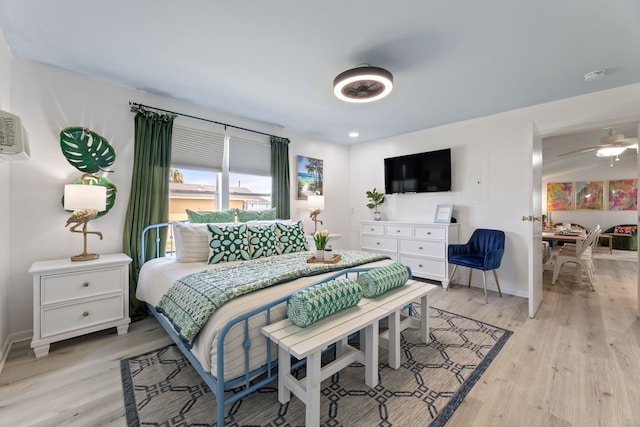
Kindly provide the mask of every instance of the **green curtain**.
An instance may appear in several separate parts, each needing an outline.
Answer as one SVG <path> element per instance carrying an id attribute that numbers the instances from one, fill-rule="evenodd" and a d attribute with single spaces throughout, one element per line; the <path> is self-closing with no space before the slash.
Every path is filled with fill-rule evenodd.
<path id="1" fill-rule="evenodd" d="M 283 219 L 290 219 L 290 182 L 288 146 L 290 142 L 289 139 L 271 136 L 271 163 L 272 185 L 272 206 L 277 208 L 277 217 Z"/>
<path id="2" fill-rule="evenodd" d="M 145 316 L 146 311 L 145 307 L 135 296 L 141 263 L 140 257 L 141 251 L 141 231 L 148 225 L 168 221 L 169 187 L 169 174 L 171 162 L 171 146 L 173 122 L 175 115 L 166 115 L 146 110 L 140 107 L 134 106 L 130 110 L 136 113 L 135 117 L 134 156 L 131 191 L 125 221 L 123 235 L 123 251 L 133 259 L 129 269 L 130 277 L 129 289 L 130 303 L 130 315 L 134 321 Z M 156 244 L 155 239 L 148 239 L 145 249 L 145 254 L 156 254 Z M 163 255 L 166 242 L 166 235 L 161 233 L 159 242 L 161 255 Z"/>

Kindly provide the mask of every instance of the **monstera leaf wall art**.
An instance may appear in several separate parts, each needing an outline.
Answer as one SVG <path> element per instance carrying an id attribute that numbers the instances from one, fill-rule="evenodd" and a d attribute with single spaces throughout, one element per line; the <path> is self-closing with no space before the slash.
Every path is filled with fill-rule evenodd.
<path id="1" fill-rule="evenodd" d="M 69 127 L 62 130 L 60 134 L 60 144 L 63 154 L 69 163 L 81 172 L 92 175 L 100 171 L 109 172 L 106 168 L 112 165 L 116 158 L 115 151 L 105 138 L 94 132 L 88 129 L 80 127 Z M 116 197 L 116 188 L 112 182 L 107 178 L 102 176 L 92 176 L 93 184 L 103 186 L 107 188 L 107 198 L 106 207 L 104 211 L 99 212 L 96 218 L 103 216 L 114 206 Z M 82 184 L 84 180 L 80 179 L 73 184 Z"/>

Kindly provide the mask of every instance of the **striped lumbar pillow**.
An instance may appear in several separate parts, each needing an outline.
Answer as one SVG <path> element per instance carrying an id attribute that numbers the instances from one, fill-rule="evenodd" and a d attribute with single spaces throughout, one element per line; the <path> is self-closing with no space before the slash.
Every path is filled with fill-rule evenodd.
<path id="1" fill-rule="evenodd" d="M 356 281 L 346 278 L 341 278 L 317 284 L 296 292 L 289 299 L 287 305 L 287 315 L 294 324 L 300 327 L 306 327 L 322 318 L 346 308 L 358 304 L 362 296 L 361 288 Z"/>
<path id="2" fill-rule="evenodd" d="M 367 298 L 373 298 L 393 288 L 404 285 L 409 279 L 409 273 L 406 267 L 402 264 L 396 262 L 386 266 L 369 270 L 368 272 L 360 275 L 358 279 L 358 283 L 361 287 L 363 296 Z"/>

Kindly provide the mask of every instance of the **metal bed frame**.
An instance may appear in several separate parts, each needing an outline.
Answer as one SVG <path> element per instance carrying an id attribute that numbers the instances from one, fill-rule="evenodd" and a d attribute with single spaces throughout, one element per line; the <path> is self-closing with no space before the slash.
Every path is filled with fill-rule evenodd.
<path id="1" fill-rule="evenodd" d="M 224 325 L 219 334 L 216 351 L 217 361 L 217 370 L 215 374 L 205 371 L 200 363 L 191 351 L 185 345 L 166 318 L 157 312 L 154 306 L 147 304 L 149 309 L 205 382 L 215 396 L 217 408 L 217 426 L 224 426 L 224 409 L 226 405 L 243 398 L 277 379 L 277 360 L 272 354 L 270 341 L 268 337 L 264 337 L 267 347 L 266 359 L 261 367 L 249 371 L 249 351 L 251 347 L 251 341 L 249 337 L 249 318 L 261 313 L 266 314 L 266 324 L 272 323 L 271 310 L 288 300 L 293 292 L 234 318 Z M 227 334 L 235 324 L 243 324 L 244 334 L 244 355 L 245 373 L 238 377 L 225 380 L 224 369 L 224 341 Z M 174 252 L 174 221 L 146 226 L 142 232 L 141 259 L 141 266 L 145 261 L 144 247 L 148 232 L 155 229 L 156 257 L 160 257 L 160 228 L 169 227 L 170 254 Z M 310 285 L 321 283 L 341 277 L 351 277 L 357 279 L 361 273 L 368 271 L 371 268 L 350 268 L 335 273 Z M 233 388 L 241 388 L 226 399 L 224 393 Z M 297 367 L 305 363 L 304 359 L 291 366 Z"/>

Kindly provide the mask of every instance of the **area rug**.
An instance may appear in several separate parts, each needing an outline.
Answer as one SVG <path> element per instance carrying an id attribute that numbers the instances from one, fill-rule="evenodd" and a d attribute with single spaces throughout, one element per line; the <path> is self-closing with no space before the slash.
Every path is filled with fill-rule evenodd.
<path id="1" fill-rule="evenodd" d="M 372 389 L 364 385 L 364 365 L 355 363 L 323 381 L 321 395 L 321 426 L 443 426 L 497 355 L 513 332 L 456 314 L 432 307 L 430 311 L 430 344 L 420 343 L 419 331 L 408 329 L 402 332 L 402 366 L 396 371 L 387 366 L 387 350 L 380 349 L 379 366 L 379 385 Z M 154 351 L 120 361 L 128 426 L 216 426 L 216 406 L 214 397 L 206 385 L 175 345 L 170 345 Z M 225 408 L 225 426 L 305 426 L 305 406 L 293 394 L 289 404 L 281 405 L 277 399 L 277 381 Z M 303 368 L 297 375 L 304 376 Z"/>

